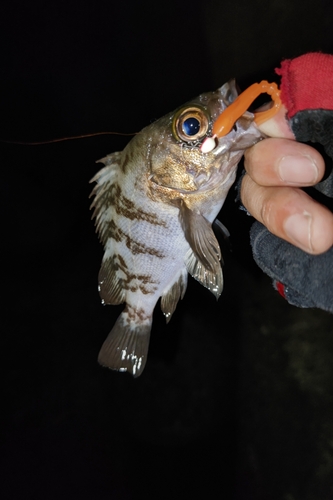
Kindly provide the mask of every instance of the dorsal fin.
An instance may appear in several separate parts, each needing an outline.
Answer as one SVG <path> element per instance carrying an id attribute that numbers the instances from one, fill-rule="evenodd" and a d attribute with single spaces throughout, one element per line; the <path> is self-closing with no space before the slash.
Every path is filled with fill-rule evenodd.
<path id="1" fill-rule="evenodd" d="M 89 182 L 97 182 L 89 197 L 95 196 L 90 208 L 94 210 L 92 218 L 95 218 L 95 223 L 97 232 L 102 243 L 105 245 L 107 240 L 108 226 L 114 215 L 113 201 L 115 194 L 115 187 L 117 183 L 122 157 L 122 152 L 115 152 L 98 161 L 105 164 L 105 167 L 100 170 Z"/>

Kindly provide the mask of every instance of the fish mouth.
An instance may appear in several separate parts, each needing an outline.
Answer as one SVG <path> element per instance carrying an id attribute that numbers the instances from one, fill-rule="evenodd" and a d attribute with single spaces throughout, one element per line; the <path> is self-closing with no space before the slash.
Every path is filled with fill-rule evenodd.
<path id="1" fill-rule="evenodd" d="M 253 114 L 246 112 L 235 124 L 234 128 L 225 136 L 215 140 L 215 147 L 210 153 L 215 159 L 213 163 L 214 167 L 206 171 L 201 171 L 195 176 L 194 181 L 199 191 L 206 191 L 213 190 L 217 185 L 222 186 L 227 183 L 231 176 L 235 173 L 238 163 L 242 157 L 246 149 L 253 146 L 263 138 L 263 134 L 252 124 L 253 120 Z M 204 151 L 202 154 L 206 154 Z"/>
<path id="2" fill-rule="evenodd" d="M 262 138 L 262 134 L 258 128 L 253 123 L 253 119 L 254 115 L 250 112 L 246 112 L 236 121 L 232 130 L 226 135 L 219 138 L 215 138 L 216 145 L 212 152 L 215 157 L 229 152 L 243 151 L 257 143 Z"/>

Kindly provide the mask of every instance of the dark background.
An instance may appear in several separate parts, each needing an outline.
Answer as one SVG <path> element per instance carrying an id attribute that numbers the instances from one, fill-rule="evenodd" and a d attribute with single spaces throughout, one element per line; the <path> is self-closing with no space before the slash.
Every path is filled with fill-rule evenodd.
<path id="1" fill-rule="evenodd" d="M 323 500 L 333 499 L 333 372 L 332 317 L 324 312 L 294 309 L 281 299 L 252 261 L 248 238 L 251 219 L 237 209 L 232 191 L 220 216 L 232 234 L 232 253 L 225 249 L 225 289 L 218 304 L 210 293 L 191 279 L 186 295 L 167 327 L 158 306 L 155 313 L 150 352 L 145 371 L 139 379 L 105 370 L 95 362 L 99 349 L 122 307 L 101 307 L 96 284 L 102 253 L 89 213 L 89 180 L 99 168 L 94 161 L 125 146 L 129 138 L 114 135 L 36 146 L 0 143 L 2 284 L 3 292 L 1 343 L 3 376 L 0 497 L 6 500 L 82 499 L 113 500 L 188 498 Z M 0 8 L 0 139 L 12 141 L 38 141 L 102 131 L 134 132 L 203 91 L 213 90 L 235 75 L 243 88 L 262 78 L 270 78 L 282 59 L 317 50 L 333 52 L 332 1 L 313 2 L 276 0 L 192 1 L 98 2 L 2 0 Z"/>

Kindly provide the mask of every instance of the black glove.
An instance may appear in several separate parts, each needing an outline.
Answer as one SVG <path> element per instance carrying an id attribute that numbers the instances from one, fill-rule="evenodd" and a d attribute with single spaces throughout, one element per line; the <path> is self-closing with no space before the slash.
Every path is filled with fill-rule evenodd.
<path id="1" fill-rule="evenodd" d="M 251 241 L 254 259 L 260 268 L 273 279 L 274 285 L 281 295 L 287 299 L 290 304 L 303 308 L 314 307 L 320 308 L 333 313 L 333 247 L 326 252 L 320 255 L 310 255 L 287 242 L 273 235 L 261 223 L 255 222 L 251 229 Z"/>

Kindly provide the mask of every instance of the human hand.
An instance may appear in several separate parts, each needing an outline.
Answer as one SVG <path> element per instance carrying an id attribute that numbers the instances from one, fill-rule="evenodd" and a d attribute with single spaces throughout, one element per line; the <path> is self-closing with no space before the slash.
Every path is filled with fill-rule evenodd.
<path id="1" fill-rule="evenodd" d="M 333 159 L 333 99 L 331 90 L 333 77 L 333 56 L 320 53 L 310 53 L 291 60 L 284 60 L 276 71 L 281 77 L 280 89 L 282 102 L 285 107 L 272 119 L 264 123 L 260 128 L 269 137 L 247 151 L 245 161 L 246 172 L 241 187 L 241 199 L 246 208 L 259 221 L 253 224 L 250 233 L 253 257 L 258 266 L 272 278 L 274 287 L 292 304 L 301 307 L 316 307 L 333 313 L 333 214 L 324 206 L 316 202 L 300 188 L 313 185 L 329 198 L 333 199 L 333 171 L 321 182 L 326 167 L 322 156 L 313 148 L 303 143 L 309 142 L 320 143 L 324 148 L 326 153 Z"/>
<path id="2" fill-rule="evenodd" d="M 245 156 L 245 168 L 247 173 L 242 180 L 241 191 L 241 199 L 243 204 L 252 216 L 267 227 L 270 232 L 307 252 L 311 254 L 319 254 L 329 249 L 333 244 L 333 214 L 324 206 L 316 202 L 300 188 L 317 184 L 323 177 L 325 169 L 324 159 L 314 148 L 296 141 L 285 117 L 286 110 L 283 106 L 278 114 L 273 118 L 261 125 L 260 129 L 272 138 L 265 139 L 246 151 Z"/>

